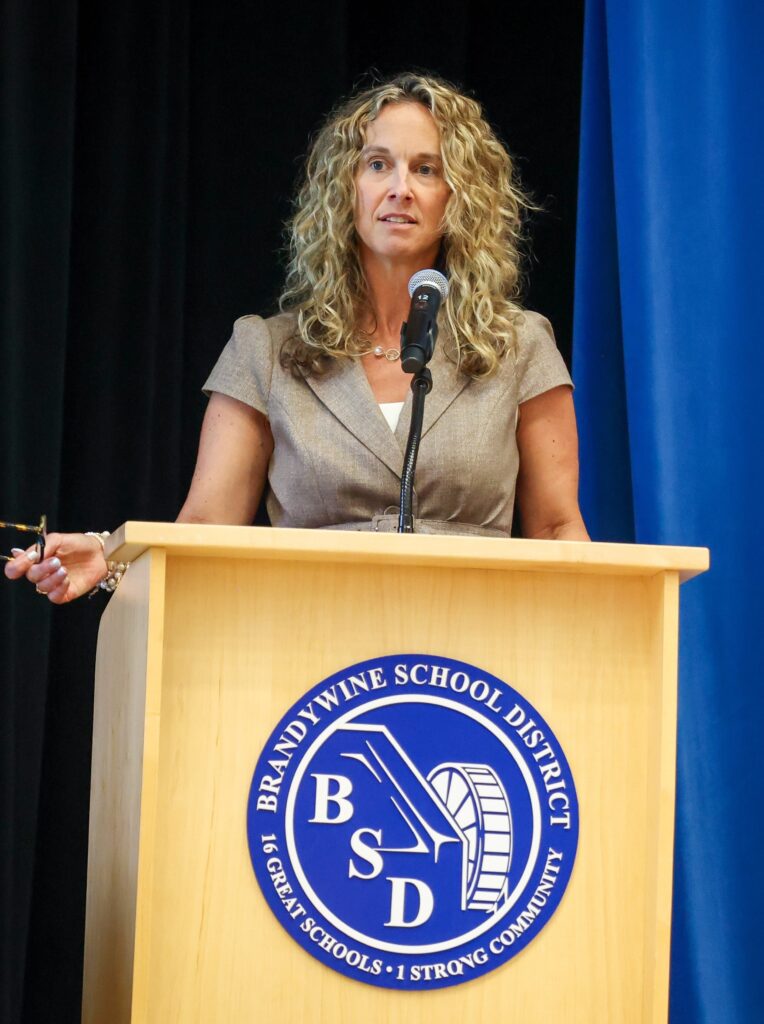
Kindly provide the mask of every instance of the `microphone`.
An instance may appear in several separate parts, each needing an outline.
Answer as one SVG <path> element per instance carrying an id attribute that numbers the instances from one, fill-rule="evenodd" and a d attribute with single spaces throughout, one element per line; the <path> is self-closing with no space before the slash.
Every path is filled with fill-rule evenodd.
<path id="1" fill-rule="evenodd" d="M 437 316 L 441 302 L 447 298 L 449 287 L 446 277 L 438 271 L 431 269 L 424 269 L 411 276 L 408 286 L 411 302 L 408 320 L 401 326 L 401 366 L 406 373 L 419 373 L 431 359 L 438 333 Z"/>

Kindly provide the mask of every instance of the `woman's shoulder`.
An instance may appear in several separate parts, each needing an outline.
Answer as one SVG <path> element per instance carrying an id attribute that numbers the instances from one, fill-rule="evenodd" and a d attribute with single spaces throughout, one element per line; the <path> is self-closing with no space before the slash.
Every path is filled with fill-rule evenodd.
<path id="1" fill-rule="evenodd" d="M 550 339 L 554 342 L 554 333 L 551 322 L 542 314 L 536 311 L 528 309 L 522 309 L 517 312 L 514 324 L 518 341 L 520 345 L 530 346 L 539 341 Z"/>
<path id="2" fill-rule="evenodd" d="M 519 401 L 523 401 L 561 384 L 568 385 L 572 383 L 567 369 L 557 346 L 552 325 L 546 317 L 537 312 L 524 309 L 518 313 L 515 323 L 516 336 L 512 364 L 512 370 L 517 381 Z"/>
<path id="3" fill-rule="evenodd" d="M 518 308 L 511 316 L 511 339 L 499 360 L 496 372 L 491 377 L 503 382 L 515 380 L 523 375 L 528 365 L 541 355 L 557 350 L 552 324 L 544 315 L 530 309 Z"/>
<path id="4" fill-rule="evenodd" d="M 220 392 L 252 406 L 267 415 L 269 399 L 274 382 L 274 376 L 283 377 L 278 357 L 282 344 L 296 328 L 296 316 L 291 313 L 281 313 L 270 317 L 252 314 L 240 317 L 235 321 L 232 334 L 203 387 L 204 393 Z"/>
<path id="5" fill-rule="evenodd" d="M 244 314 L 234 322 L 234 335 L 239 335 L 250 344 L 269 343 L 277 352 L 283 342 L 295 332 L 297 324 L 297 315 L 293 312 L 289 311 L 267 316 L 259 314 Z"/>

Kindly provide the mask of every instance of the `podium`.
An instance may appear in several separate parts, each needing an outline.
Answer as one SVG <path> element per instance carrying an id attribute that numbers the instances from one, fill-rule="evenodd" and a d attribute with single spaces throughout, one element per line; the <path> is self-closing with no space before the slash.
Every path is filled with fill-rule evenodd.
<path id="1" fill-rule="evenodd" d="M 239 1024 L 277 1021 L 281 1024 L 460 1024 L 500 1019 L 506 1024 L 606 1024 L 667 1021 L 674 808 L 679 584 L 709 567 L 706 549 L 127 522 L 107 541 L 107 556 L 133 563 L 101 618 L 96 671 L 83 1004 L 84 1024 Z M 537 708 L 556 733 L 575 779 L 580 825 L 576 862 L 560 905 L 527 947 L 503 965 L 462 983 L 429 991 L 398 991 L 352 980 L 309 955 L 279 924 L 259 889 L 247 843 L 247 803 L 255 765 L 273 729 L 290 706 L 315 684 L 351 664 L 405 652 L 459 659 L 505 681 Z"/>

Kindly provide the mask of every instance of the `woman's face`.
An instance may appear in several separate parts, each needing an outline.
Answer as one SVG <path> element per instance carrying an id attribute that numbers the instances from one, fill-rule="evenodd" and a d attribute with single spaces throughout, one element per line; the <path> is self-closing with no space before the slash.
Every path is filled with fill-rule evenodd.
<path id="1" fill-rule="evenodd" d="M 355 224 L 363 256 L 426 266 L 435 262 L 439 251 L 443 217 L 451 192 L 443 177 L 440 149 L 440 133 L 430 112 L 418 102 L 387 104 L 366 128 L 366 140 L 356 174 Z"/>

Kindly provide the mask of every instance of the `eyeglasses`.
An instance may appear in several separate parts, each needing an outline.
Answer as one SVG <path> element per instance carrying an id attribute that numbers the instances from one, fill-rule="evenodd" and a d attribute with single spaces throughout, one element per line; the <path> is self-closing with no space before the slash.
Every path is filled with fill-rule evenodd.
<path id="1" fill-rule="evenodd" d="M 37 538 L 35 542 L 39 552 L 39 557 L 38 561 L 42 561 L 44 556 L 47 531 L 47 517 L 43 513 L 38 526 L 19 523 L 0 521 L 0 528 L 12 529 L 17 531 L 36 534 Z M 12 560 L 13 556 L 4 555 L 0 555 L 0 560 L 8 561 Z"/>

